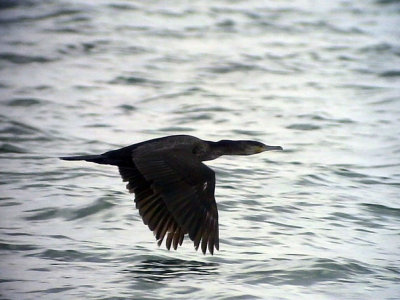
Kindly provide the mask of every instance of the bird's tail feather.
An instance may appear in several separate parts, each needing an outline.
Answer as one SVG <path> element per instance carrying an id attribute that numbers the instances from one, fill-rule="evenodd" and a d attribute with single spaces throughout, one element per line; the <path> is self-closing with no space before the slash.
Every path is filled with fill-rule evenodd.
<path id="1" fill-rule="evenodd" d="M 82 160 L 86 161 L 91 162 L 102 164 L 109 164 L 108 159 L 104 156 L 102 154 L 100 155 L 90 155 L 76 156 L 64 157 L 60 157 L 60 159 L 68 161 L 78 161 Z"/>

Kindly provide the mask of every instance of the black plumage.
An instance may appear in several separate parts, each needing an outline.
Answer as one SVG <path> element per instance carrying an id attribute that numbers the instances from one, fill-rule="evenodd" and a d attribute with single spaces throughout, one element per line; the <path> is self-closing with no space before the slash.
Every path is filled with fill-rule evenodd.
<path id="1" fill-rule="evenodd" d="M 61 159 L 70 161 L 81 160 L 102 164 L 116 165 L 119 169 L 120 174 L 130 193 L 135 193 L 135 204 L 143 221 L 155 235 L 159 246 L 164 240 L 168 250 L 172 247 L 176 250 L 182 243 L 186 234 L 193 241 L 196 250 L 200 247 L 204 255 L 207 250 L 213 255 L 215 249 L 219 250 L 218 211 L 214 196 L 215 186 L 215 175 L 214 171 L 201 162 L 211 160 L 223 155 L 248 155 L 270 150 L 282 150 L 281 146 L 269 146 L 253 141 L 238 141 L 224 140 L 217 142 L 205 141 L 192 136 L 184 135 L 176 135 L 151 140 L 108 152 L 98 155 L 90 155 L 66 157 L 61 157 Z"/>

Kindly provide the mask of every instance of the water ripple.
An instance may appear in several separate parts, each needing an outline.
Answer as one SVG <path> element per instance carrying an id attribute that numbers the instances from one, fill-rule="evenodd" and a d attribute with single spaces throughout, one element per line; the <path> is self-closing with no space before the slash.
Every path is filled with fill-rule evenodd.
<path id="1" fill-rule="evenodd" d="M 175 259 L 144 259 L 128 269 L 124 269 L 123 271 L 139 277 L 143 280 L 157 282 L 170 279 L 175 279 L 181 277 L 187 277 L 191 275 L 210 275 L 218 272 L 218 263 L 209 263 L 205 262 Z"/>
<path id="2" fill-rule="evenodd" d="M 306 259 L 294 262 L 289 260 L 283 261 L 279 261 L 279 264 L 284 266 L 277 269 L 273 266 L 268 267 L 264 265 L 248 267 L 245 282 L 249 284 L 259 284 L 264 282 L 268 282 L 273 284 L 284 285 L 291 284 L 289 285 L 310 286 L 318 282 L 333 282 L 342 279 L 350 279 L 355 275 L 359 275 L 374 274 L 370 267 L 362 264 L 356 261 L 349 261 L 342 263 L 337 262 L 336 260 L 320 258 L 314 259 Z M 236 274 L 231 277 L 236 280 Z"/>
<path id="3" fill-rule="evenodd" d="M 321 127 L 316 125 L 309 124 L 303 123 L 304 124 L 298 123 L 296 124 L 292 124 L 286 127 L 289 129 L 292 129 L 308 131 L 321 129 Z"/>
<path id="4" fill-rule="evenodd" d="M 362 205 L 369 211 L 374 214 L 382 216 L 387 216 L 400 217 L 400 208 L 389 207 L 384 205 L 377 204 L 363 203 Z"/>
<path id="5" fill-rule="evenodd" d="M 196 2 L 174 1 L 168 5 L 159 1 L 101 1 L 94 3 L 78 0 L 71 3 L 57 1 L 3 0 L 0 4 L 0 95 L 0 207 L 0 291 L 3 299 L 57 298 L 176 299 L 245 299 L 397 299 L 399 294 L 399 197 L 400 185 L 399 100 L 400 48 L 397 4 L 395 0 L 357 1 L 242 1 Z M 179 133 L 190 134 L 209 140 L 232 139 L 254 139 L 270 144 L 281 144 L 286 151 L 246 156 L 223 157 L 206 163 L 216 172 L 216 199 L 219 211 L 220 249 L 213 257 L 194 250 L 188 238 L 177 252 L 159 248 L 134 206 L 133 197 L 126 192 L 115 167 L 78 162 L 62 162 L 57 157 L 72 154 L 94 154 L 157 137 Z"/>
<path id="6" fill-rule="evenodd" d="M 12 53 L 6 53 L 2 52 L 4 53 L 0 53 L 0 60 L 16 64 L 21 64 L 42 63 L 48 63 L 56 60 L 55 58 L 51 58 L 43 56 L 37 56 L 27 55 Z"/>
<path id="7" fill-rule="evenodd" d="M 27 256 L 34 257 L 39 257 L 45 259 L 57 261 L 68 261 L 72 262 L 76 261 L 81 262 L 88 262 L 97 263 L 108 262 L 109 260 L 102 257 L 99 257 L 97 253 L 92 253 L 80 251 L 72 250 L 63 250 L 49 249 L 42 252 L 34 254 L 30 254 Z"/>
<path id="8" fill-rule="evenodd" d="M 13 99 L 7 102 L 7 105 L 13 107 L 28 107 L 32 106 L 41 105 L 45 103 L 43 100 L 35 98 L 15 98 L 17 99 Z"/>
<path id="9" fill-rule="evenodd" d="M 91 204 L 78 209 L 66 209 L 50 208 L 52 207 L 32 210 L 26 212 L 35 214 L 25 217 L 26 220 L 45 220 L 62 217 L 70 221 L 87 217 L 98 213 L 104 210 L 107 210 L 115 205 L 115 204 L 104 198 L 100 198 Z"/>

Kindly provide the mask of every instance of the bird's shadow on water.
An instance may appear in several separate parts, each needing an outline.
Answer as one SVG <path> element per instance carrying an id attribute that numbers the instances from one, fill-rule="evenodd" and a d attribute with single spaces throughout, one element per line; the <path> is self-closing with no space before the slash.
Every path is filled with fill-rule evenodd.
<path id="1" fill-rule="evenodd" d="M 205 262 L 189 260 L 158 258 L 150 258 L 141 261 L 122 270 L 123 273 L 129 274 L 136 280 L 151 282 L 158 282 L 172 278 L 175 279 L 184 276 L 185 278 L 191 275 L 195 277 L 199 276 L 206 276 L 218 274 L 218 268 L 219 264 L 214 262 Z"/>

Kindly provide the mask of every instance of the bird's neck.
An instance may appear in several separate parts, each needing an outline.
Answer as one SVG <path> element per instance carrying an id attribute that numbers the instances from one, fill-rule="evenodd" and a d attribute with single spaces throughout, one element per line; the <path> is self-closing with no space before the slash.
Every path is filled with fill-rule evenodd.
<path id="1" fill-rule="evenodd" d="M 237 147 L 235 147 L 235 143 L 231 143 L 234 141 L 230 141 L 224 140 L 225 141 L 213 142 L 208 142 L 209 148 L 203 160 L 212 160 L 217 158 L 223 155 L 245 155 L 245 154 L 241 148 Z"/>

